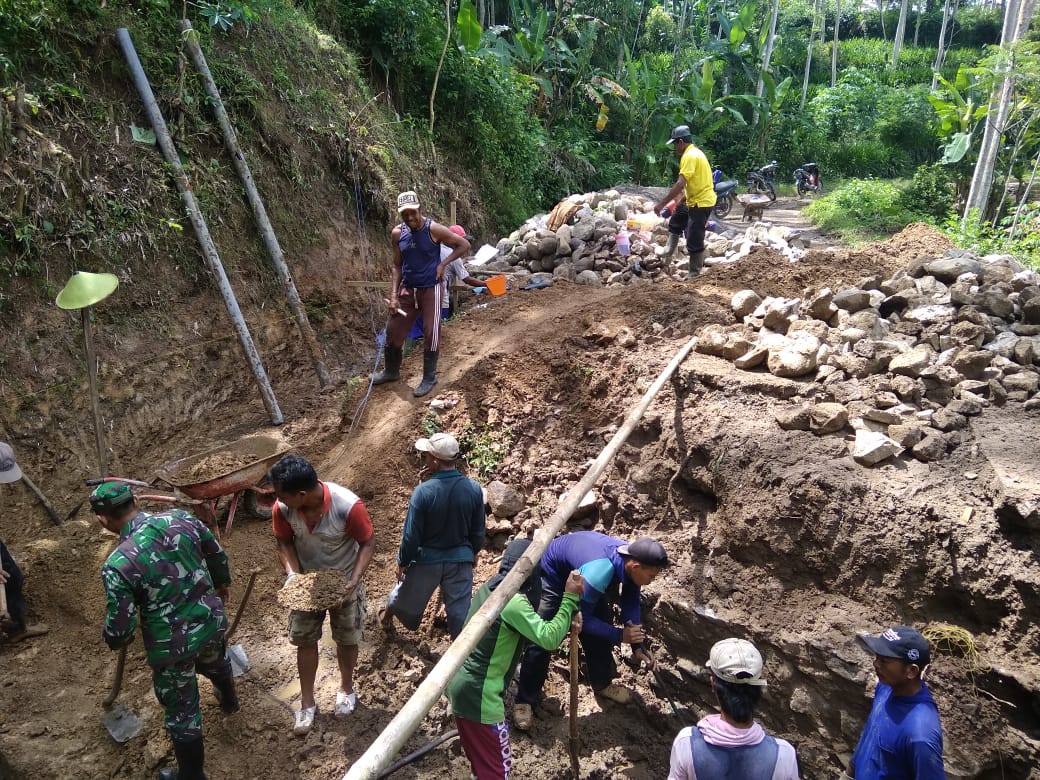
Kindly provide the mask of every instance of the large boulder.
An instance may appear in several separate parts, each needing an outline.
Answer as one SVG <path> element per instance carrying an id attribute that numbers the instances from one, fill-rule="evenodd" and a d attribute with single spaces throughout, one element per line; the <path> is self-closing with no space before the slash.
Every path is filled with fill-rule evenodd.
<path id="1" fill-rule="evenodd" d="M 951 283 L 956 281 L 961 274 L 970 273 L 978 276 L 982 275 L 983 265 L 969 256 L 957 256 L 955 257 L 944 257 L 925 264 L 924 268 L 925 272 L 944 282 Z"/>
<path id="2" fill-rule="evenodd" d="M 917 377 L 937 359 L 937 353 L 928 345 L 919 345 L 909 350 L 892 358 L 889 364 L 890 373 L 911 377 Z"/>
<path id="3" fill-rule="evenodd" d="M 809 410 L 810 418 L 810 430 L 817 435 L 822 435 L 839 431 L 848 423 L 848 410 L 840 403 L 820 403 L 812 405 Z"/>
<path id="4" fill-rule="evenodd" d="M 487 500 L 493 514 L 498 517 L 511 518 L 518 514 L 524 509 L 525 499 L 520 492 L 500 481 L 496 480 L 490 483 L 487 488 Z"/>
<path id="5" fill-rule="evenodd" d="M 862 429 L 856 430 L 856 436 L 851 448 L 851 454 L 854 460 L 863 465 L 872 466 L 900 453 L 903 448 L 895 441 L 883 433 Z"/>

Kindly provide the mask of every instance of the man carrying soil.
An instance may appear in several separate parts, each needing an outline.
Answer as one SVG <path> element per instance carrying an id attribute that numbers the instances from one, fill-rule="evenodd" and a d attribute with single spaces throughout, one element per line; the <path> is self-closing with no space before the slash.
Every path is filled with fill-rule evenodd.
<path id="1" fill-rule="evenodd" d="M 437 366 L 440 342 L 440 319 L 444 293 L 442 282 L 446 268 L 470 249 L 469 242 L 448 228 L 424 216 L 416 192 L 408 191 L 398 195 L 398 210 L 403 222 L 392 229 L 391 239 L 393 256 L 391 289 L 389 303 L 391 318 L 387 329 L 384 370 L 372 377 L 374 385 L 399 380 L 403 354 L 403 346 L 417 316 L 421 315 L 425 342 L 423 380 L 413 393 L 418 397 L 427 395 L 437 383 Z M 441 244 L 451 247 L 452 251 L 442 260 Z"/>
<path id="2" fill-rule="evenodd" d="M 367 509 L 356 494 L 335 483 L 319 481 L 312 465 L 299 455 L 287 455 L 270 468 L 268 478 L 278 498 L 273 510 L 272 524 L 280 561 L 286 573 L 286 585 L 301 572 L 333 569 L 341 571 L 347 580 L 348 592 L 340 606 L 328 609 L 332 637 L 336 643 L 338 664 L 341 678 L 335 708 L 336 716 L 349 716 L 356 709 L 357 699 L 353 678 L 367 607 L 362 579 L 375 551 L 374 533 Z M 310 732 L 318 709 L 313 691 L 319 659 L 318 646 L 326 610 L 316 611 L 291 610 L 289 618 L 288 639 L 297 649 L 297 663 L 301 689 L 301 707 L 294 714 L 294 734 L 300 737 Z"/>
<path id="3" fill-rule="evenodd" d="M 678 245 L 679 236 L 685 232 L 689 262 L 688 279 L 695 278 L 702 270 L 705 251 L 704 240 L 707 222 L 716 201 L 711 167 L 703 151 L 693 144 L 690 126 L 680 125 L 673 129 L 668 143 L 680 157 L 679 176 L 669 191 L 655 206 L 654 211 L 659 215 L 672 200 L 678 198 L 674 212 L 670 215 L 668 241 L 663 258 L 670 260 Z"/>
<path id="4" fill-rule="evenodd" d="M 936 704 L 921 677 L 930 660 L 930 643 L 919 631 L 906 626 L 894 626 L 876 637 L 864 636 L 859 638 L 875 656 L 873 664 L 878 680 L 871 712 L 850 762 L 849 774 L 857 780 L 944 780 L 942 729 Z"/>
<path id="5" fill-rule="evenodd" d="M 579 630 L 582 617 L 578 611 L 578 599 L 584 588 L 584 580 L 577 571 L 568 577 L 559 609 L 550 620 L 545 620 L 534 611 L 540 599 L 540 570 L 536 566 L 518 592 L 507 603 L 449 684 L 446 693 L 449 699 L 464 750 L 477 780 L 509 780 L 512 764 L 508 724 L 505 719 L 503 693 L 514 673 L 527 640 L 549 651 L 557 650 L 566 635 L 573 616 Z M 483 605 L 521 557 L 532 541 L 526 538 L 512 541 L 506 548 L 497 574 L 477 590 L 470 608 L 470 617 Z"/>
<path id="6" fill-rule="evenodd" d="M 423 454 L 424 468 L 431 473 L 430 478 L 416 487 L 411 497 L 397 557 L 398 581 L 379 617 L 382 627 L 391 629 L 395 615 L 410 631 L 418 629 L 427 604 L 435 589 L 439 587 L 446 608 L 449 632 L 453 640 L 462 631 L 470 605 L 475 557 L 484 544 L 486 521 L 482 489 L 476 482 L 462 475 L 456 468 L 460 448 L 456 438 L 442 432 L 416 441 L 415 448 Z"/>
<path id="7" fill-rule="evenodd" d="M 120 541 L 101 569 L 107 600 L 107 612 L 102 637 L 111 649 L 119 649 L 132 642 L 139 614 L 148 662 L 152 669 L 155 694 L 164 709 L 164 724 L 172 739 L 178 769 L 163 768 L 159 773 L 160 780 L 204 780 L 204 749 L 197 672 L 211 679 L 218 702 L 225 713 L 237 713 L 239 704 L 225 644 L 227 621 L 225 610 L 231 580 L 227 556 L 211 532 L 187 511 L 176 509 L 153 515 L 141 512 L 128 484 L 112 481 L 99 485 L 90 495 L 89 502 L 103 528 L 120 536 Z"/>
<path id="8" fill-rule="evenodd" d="M 653 538 L 642 537 L 631 543 L 593 531 L 581 531 L 557 537 L 548 546 L 540 561 L 542 572 L 542 592 L 538 614 L 547 619 L 555 615 L 571 571 L 578 569 L 586 581 L 580 603 L 583 625 L 580 638 L 588 669 L 588 680 L 597 695 L 622 704 L 631 700 L 631 690 L 611 682 L 617 673 L 612 651 L 617 644 L 628 643 L 632 646 L 632 655 L 653 670 L 657 665 L 651 653 L 642 646 L 645 636 L 641 625 L 640 602 L 641 587 L 648 585 L 669 563 L 665 548 Z M 532 644 L 526 649 L 519 676 L 514 722 L 517 728 L 527 731 L 532 724 L 533 706 L 540 700 L 550 661 L 549 651 Z M 624 628 L 613 626 L 613 604 L 619 605 Z"/>
<path id="9" fill-rule="evenodd" d="M 712 780 L 726 778 L 745 780 L 798 780 L 799 772 L 795 750 L 787 741 L 767 735 L 761 725 L 754 721 L 754 714 L 766 683 L 762 676 L 763 663 L 761 655 L 752 643 L 739 638 L 729 638 L 713 644 L 706 666 L 711 673 L 710 682 L 722 712 L 702 718 L 695 726 L 682 729 L 673 742 L 668 780 Z"/>
<path id="10" fill-rule="evenodd" d="M 10 554 L 2 539 L 0 539 L 0 585 L 4 588 L 7 605 L 7 612 L 0 611 L 0 642 L 16 642 L 46 634 L 48 630 L 46 626 L 39 624 L 29 626 L 26 621 L 26 613 L 23 592 L 24 575 Z M 11 484 L 21 479 L 22 473 L 15 460 L 13 449 L 5 442 L 0 442 L 0 484 Z"/>

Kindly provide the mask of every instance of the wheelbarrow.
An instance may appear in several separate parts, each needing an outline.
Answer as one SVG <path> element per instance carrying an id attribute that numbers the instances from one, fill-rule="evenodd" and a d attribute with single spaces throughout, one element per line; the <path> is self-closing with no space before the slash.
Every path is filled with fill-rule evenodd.
<path id="1" fill-rule="evenodd" d="M 147 488 L 162 484 L 172 487 L 174 495 L 152 494 L 140 494 L 138 499 L 189 505 L 206 525 L 218 529 L 217 505 L 222 497 L 231 496 L 224 532 L 225 536 L 230 533 L 240 499 L 251 514 L 268 518 L 274 501 L 274 492 L 266 482 L 266 471 L 291 448 L 284 441 L 270 436 L 259 435 L 245 438 L 170 462 L 159 468 L 153 481 L 148 482 L 118 477 L 86 479 L 86 485 L 97 485 L 109 480 Z"/>

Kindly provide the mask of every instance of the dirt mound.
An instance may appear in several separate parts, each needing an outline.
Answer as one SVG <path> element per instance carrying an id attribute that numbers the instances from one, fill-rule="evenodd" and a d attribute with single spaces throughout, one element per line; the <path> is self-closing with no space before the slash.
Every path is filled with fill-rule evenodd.
<path id="1" fill-rule="evenodd" d="M 1035 528 L 1011 526 L 996 512 L 1004 482 L 1026 479 L 1015 457 L 994 466 L 987 452 L 1013 429 L 1022 448 L 1035 438 L 1036 416 L 986 414 L 991 427 L 967 437 L 948 460 L 931 464 L 908 461 L 868 470 L 852 462 L 843 436 L 780 431 L 771 412 L 807 392 L 803 383 L 736 370 L 726 361 L 694 353 L 659 394 L 596 488 L 596 503 L 571 528 L 593 527 L 625 538 L 648 532 L 661 538 L 677 564 L 646 590 L 646 625 L 662 667 L 656 680 L 619 663 L 619 681 L 637 692 L 633 706 L 597 701 L 583 684 L 578 709 L 583 778 L 665 777 L 674 734 L 715 706 L 703 665 L 712 642 L 729 635 L 749 637 L 762 649 L 770 684 L 760 716 L 767 728 L 795 743 L 805 778 L 831 778 L 854 745 L 870 704 L 871 661 L 855 634 L 898 623 L 951 623 L 972 632 L 984 670 L 968 670 L 957 656 L 938 654 L 928 675 L 946 730 L 950 778 L 1036 778 L 1040 569 Z M 410 393 L 421 372 L 421 351 L 405 360 L 402 382 L 375 389 L 353 430 L 349 422 L 367 393 L 356 383 L 319 392 L 285 334 L 270 337 L 280 348 L 285 441 L 317 464 L 321 478 L 344 484 L 362 496 L 373 519 L 378 549 L 365 578 L 369 614 L 356 677 L 360 704 L 349 720 L 329 716 L 339 683 L 334 647 L 323 638 L 317 684 L 320 716 L 307 738 L 291 737 L 292 711 L 300 699 L 294 652 L 285 639 L 286 610 L 276 600 L 284 579 L 268 524 L 239 521 L 225 541 L 240 590 L 251 568 L 261 572 L 237 635 L 253 667 L 239 682 L 242 713 L 226 719 L 202 682 L 209 776 L 338 778 L 392 719 L 449 644 L 443 617 L 434 599 L 419 631 L 384 635 L 374 617 L 395 582 L 395 555 L 410 493 L 420 477 L 413 441 L 439 427 L 464 437 L 470 475 L 486 482 L 490 474 L 523 492 L 527 501 L 512 530 L 546 519 L 678 348 L 701 324 L 732 321 L 728 295 L 746 286 L 768 295 L 798 296 L 807 287 L 848 285 L 945 248 L 924 226 L 912 226 L 891 241 L 854 250 L 812 252 L 798 264 L 763 249 L 732 265 L 710 269 L 694 283 L 598 289 L 560 284 L 471 306 L 445 327 L 437 413 Z M 140 642 L 132 645 L 121 699 L 147 720 L 144 734 L 121 747 L 107 740 L 98 719 L 113 660 L 98 638 L 105 601 L 97 571 L 116 540 L 85 517 L 54 528 L 17 485 L 5 490 L 4 538 L 26 571 L 30 612 L 52 627 L 48 636 L 1 650 L 6 701 L 19 703 L 0 714 L 0 750 L 13 778 L 146 778 L 171 758 Z M 264 413 L 248 381 L 199 385 L 136 423 L 141 435 L 116 437 L 113 446 L 131 474 L 143 474 L 172 458 L 267 429 Z M 567 661 L 563 653 L 553 658 L 543 706 L 529 735 L 513 733 L 516 776 L 548 780 L 567 778 Z M 92 431 L 84 419 L 34 424 L 40 449 L 28 450 L 23 464 L 61 509 L 85 498 L 76 468 L 54 455 L 76 437 L 90 453 Z M 468 764 L 454 741 L 394 775 L 401 778 L 468 777 Z M 437 707 L 405 747 L 411 751 L 450 728 Z M 494 548 L 478 558 L 477 581 L 496 570 Z M 138 384 L 163 382 L 163 366 L 141 366 Z M 187 425 L 178 409 L 193 402 L 206 423 Z M 372 346 L 349 359 L 370 365 Z M 368 332 L 354 335 L 363 346 L 374 340 Z"/>

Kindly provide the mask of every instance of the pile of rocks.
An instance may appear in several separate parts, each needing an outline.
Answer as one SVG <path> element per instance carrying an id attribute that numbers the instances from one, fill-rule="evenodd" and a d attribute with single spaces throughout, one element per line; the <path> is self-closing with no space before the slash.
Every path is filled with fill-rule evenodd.
<path id="1" fill-rule="evenodd" d="M 514 288 L 531 283 L 542 286 L 547 282 L 562 279 L 575 283 L 595 286 L 628 284 L 647 285 L 666 278 L 685 279 L 688 263 L 684 240 L 680 240 L 679 250 L 670 261 L 662 257 L 667 237 L 667 223 L 653 214 L 654 201 L 642 196 L 609 190 L 570 196 L 561 205 L 574 204 L 573 213 L 564 224 L 555 227 L 551 215 L 540 214 L 530 218 L 518 229 L 496 244 L 499 254 L 474 273 L 509 274 Z M 754 246 L 770 246 L 792 261 L 801 258 L 807 245 L 794 230 L 757 222 L 742 232 L 724 228 L 712 221 L 706 239 L 706 265 L 734 262 L 749 254 Z M 615 239 L 620 232 L 630 237 L 629 254 L 622 254 Z"/>
<path id="2" fill-rule="evenodd" d="M 801 299 L 763 298 L 750 289 L 735 293 L 731 303 L 738 325 L 707 325 L 698 335 L 697 351 L 730 359 L 740 369 L 753 370 L 762 367 L 778 377 L 813 377 L 799 405 L 780 410 L 775 417 L 783 430 L 809 430 L 821 435 L 855 429 L 850 453 L 859 462 L 870 466 L 907 451 L 924 462 L 939 459 L 967 438 L 968 418 L 990 406 L 1021 401 L 1027 410 L 1040 410 L 1040 276 L 1006 255 L 977 256 L 956 248 L 940 258 L 919 259 L 890 278 L 865 278 L 854 288 L 809 290 Z"/>

